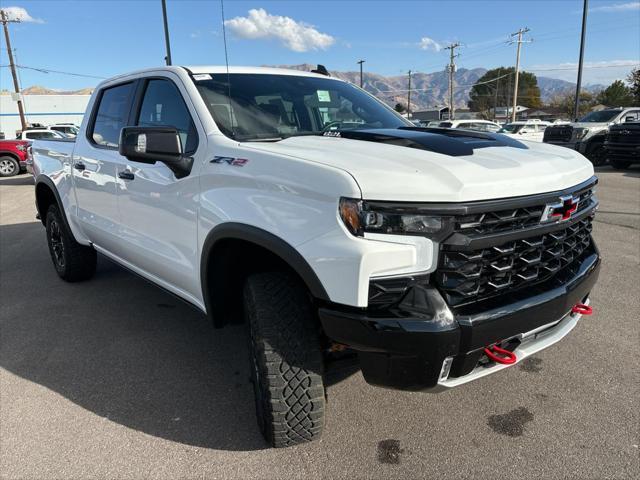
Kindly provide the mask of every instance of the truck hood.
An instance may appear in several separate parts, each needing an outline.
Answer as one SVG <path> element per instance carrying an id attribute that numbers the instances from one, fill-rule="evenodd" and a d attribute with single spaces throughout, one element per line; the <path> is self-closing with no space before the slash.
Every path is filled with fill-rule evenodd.
<path id="1" fill-rule="evenodd" d="M 294 137 L 272 143 L 260 142 L 242 144 L 249 150 L 257 150 L 325 164 L 348 172 L 358 184 L 364 199 L 373 200 L 438 202 L 457 202 L 504 198 L 550 192 L 571 187 L 589 179 L 594 173 L 592 165 L 584 156 L 570 149 L 536 142 L 516 141 L 499 136 L 507 141 L 521 146 L 491 146 L 473 149 L 470 154 L 460 154 L 459 148 L 455 156 L 413 147 L 348 138 L 313 136 Z"/>

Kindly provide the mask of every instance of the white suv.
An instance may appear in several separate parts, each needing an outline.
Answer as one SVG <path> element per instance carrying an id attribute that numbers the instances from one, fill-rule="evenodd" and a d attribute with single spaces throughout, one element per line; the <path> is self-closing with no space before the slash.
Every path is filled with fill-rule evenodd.
<path id="1" fill-rule="evenodd" d="M 323 373 L 340 359 L 357 356 L 365 380 L 372 384 L 407 390 L 445 390 L 501 370 L 562 339 L 590 309 L 587 298 L 599 272 L 599 254 L 589 232 L 597 203 L 592 165 L 577 152 L 543 144 L 525 144 L 501 135 L 458 129 L 425 129 L 412 125 L 387 106 L 354 85 L 319 74 L 268 68 L 183 67 L 173 66 L 139 71 L 110 79 L 96 87 L 76 141 L 35 140 L 32 150 L 37 208 L 43 222 L 54 267 L 61 278 L 71 282 L 89 279 L 95 273 L 97 251 L 206 312 L 216 326 L 246 322 L 258 423 L 271 446 L 287 446 L 317 438 L 323 429 L 325 401 Z"/>
<path id="2" fill-rule="evenodd" d="M 534 120 L 518 121 L 505 124 L 498 132 L 514 138 L 531 141 L 542 142 L 543 140 L 545 129 L 552 124 L 549 122 L 533 119 Z"/>

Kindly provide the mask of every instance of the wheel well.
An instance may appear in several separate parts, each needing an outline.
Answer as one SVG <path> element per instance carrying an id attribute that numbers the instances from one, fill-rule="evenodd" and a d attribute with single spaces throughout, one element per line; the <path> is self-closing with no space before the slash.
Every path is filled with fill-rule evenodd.
<path id="1" fill-rule="evenodd" d="M 245 281 L 248 276 L 254 273 L 270 271 L 283 271 L 288 272 L 298 278 L 302 285 L 306 285 L 304 281 L 296 271 L 282 258 L 270 250 L 250 241 L 232 238 L 218 240 L 209 251 L 205 266 L 206 270 L 203 279 L 203 289 L 209 315 L 217 328 L 227 324 L 243 323 L 243 290 Z"/>
<path id="2" fill-rule="evenodd" d="M 41 221 L 44 225 L 46 221 L 46 215 L 50 205 L 58 203 L 55 195 L 51 188 L 43 182 L 40 182 L 36 184 L 35 192 L 36 200 L 36 205 Z"/>
<path id="3" fill-rule="evenodd" d="M 9 157 L 20 163 L 20 158 L 15 154 L 11 152 L 0 152 L 0 157 Z"/>

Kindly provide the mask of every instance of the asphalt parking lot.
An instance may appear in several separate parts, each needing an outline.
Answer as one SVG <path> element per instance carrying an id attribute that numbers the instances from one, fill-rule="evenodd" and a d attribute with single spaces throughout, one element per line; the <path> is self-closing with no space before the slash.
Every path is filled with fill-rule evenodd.
<path id="1" fill-rule="evenodd" d="M 107 260 L 100 258 L 97 276 L 89 283 L 67 284 L 57 278 L 49 257 L 43 227 L 35 219 L 32 179 L 27 175 L 0 180 L 0 477 L 9 478 L 411 478 L 640 478 L 640 167 L 623 172 L 602 168 L 598 193 L 602 205 L 593 231 L 605 260 L 600 279 L 591 299 L 597 313 L 584 319 L 565 340 L 520 365 L 458 389 L 438 395 L 399 392 L 369 387 L 358 373 L 328 387 L 328 421 L 320 442 L 282 450 L 267 449 L 256 428 L 243 327 L 214 331 L 201 314 Z"/>

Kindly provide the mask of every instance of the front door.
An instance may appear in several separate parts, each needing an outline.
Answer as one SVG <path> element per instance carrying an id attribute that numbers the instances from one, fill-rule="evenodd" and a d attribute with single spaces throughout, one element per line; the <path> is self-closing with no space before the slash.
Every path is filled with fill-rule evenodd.
<path id="1" fill-rule="evenodd" d="M 197 221 L 199 186 L 197 171 L 201 165 L 206 147 L 204 131 L 191 115 L 187 106 L 188 96 L 181 90 L 182 86 L 178 77 L 153 77 L 142 81 L 139 86 L 137 109 L 132 116 L 134 126 L 170 126 L 179 130 L 184 153 L 194 157 L 192 173 L 177 180 L 172 170 L 163 163 L 147 164 L 124 159 L 117 172 L 118 205 L 121 221 L 120 237 L 124 244 L 122 249 L 124 259 L 152 275 L 158 282 L 176 293 L 195 299 L 200 298 L 199 261 L 197 249 Z"/>

